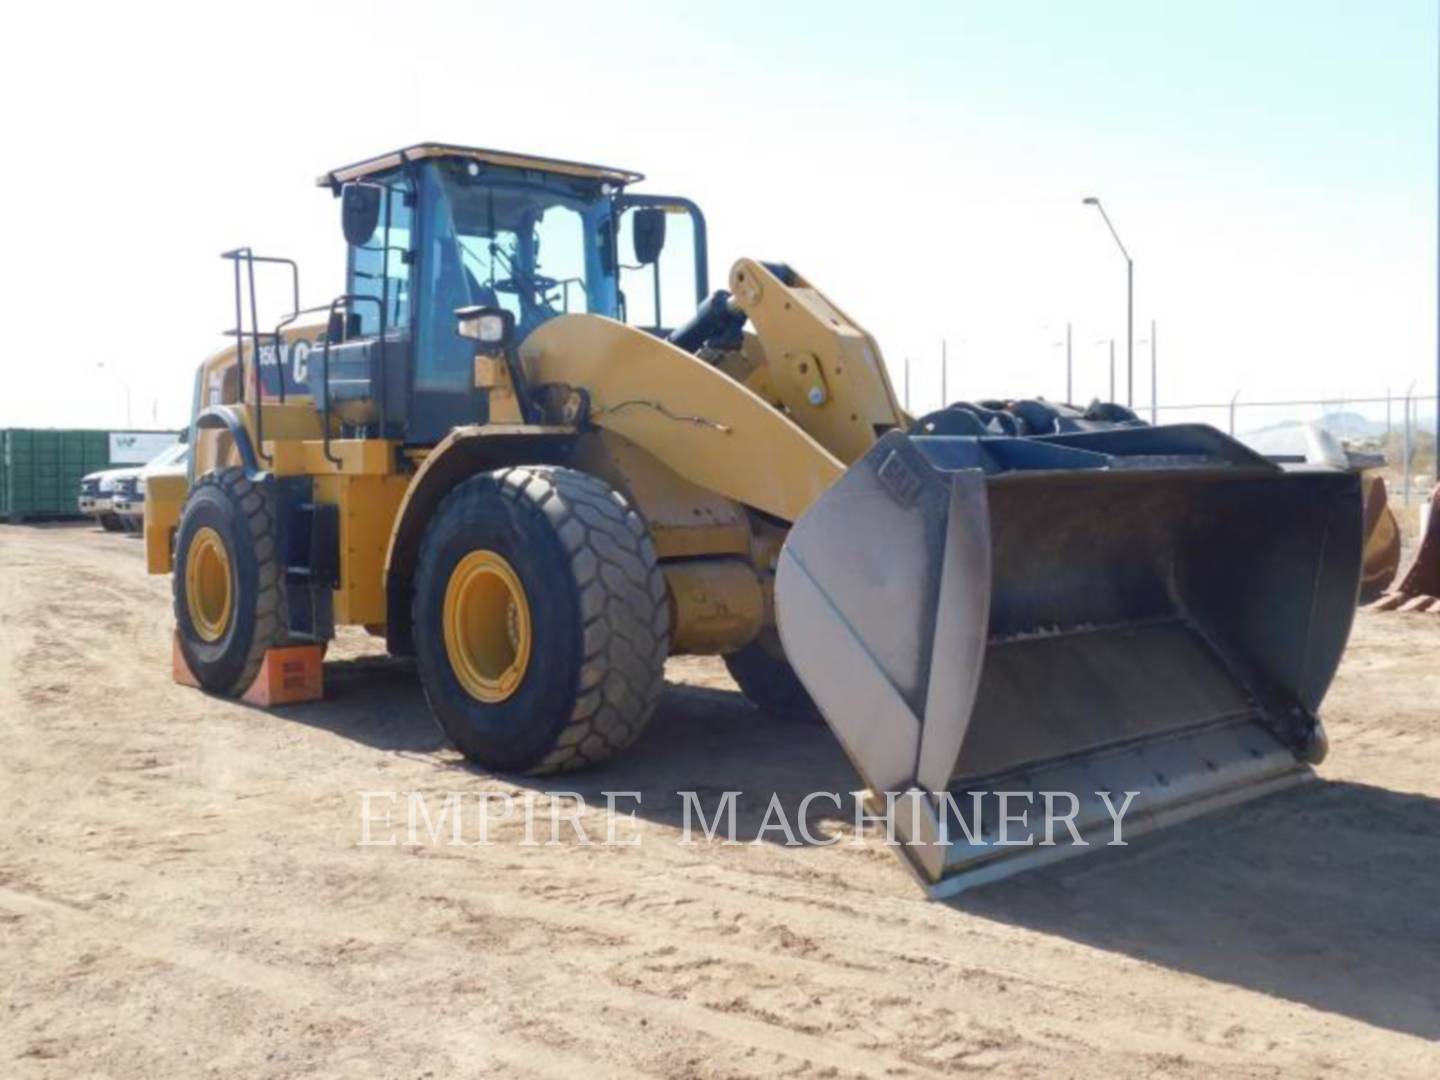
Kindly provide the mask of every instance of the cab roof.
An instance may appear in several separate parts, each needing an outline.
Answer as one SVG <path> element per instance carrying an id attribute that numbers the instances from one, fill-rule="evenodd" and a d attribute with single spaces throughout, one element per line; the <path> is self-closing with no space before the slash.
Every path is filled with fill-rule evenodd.
<path id="1" fill-rule="evenodd" d="M 417 144 L 335 169 L 317 179 L 318 186 L 336 188 L 341 184 L 395 168 L 407 160 L 416 161 L 432 158 L 449 157 L 479 161 L 493 165 L 604 180 L 618 185 L 634 183 L 644 179 L 642 174 L 621 169 L 513 152 L 429 142 Z"/>

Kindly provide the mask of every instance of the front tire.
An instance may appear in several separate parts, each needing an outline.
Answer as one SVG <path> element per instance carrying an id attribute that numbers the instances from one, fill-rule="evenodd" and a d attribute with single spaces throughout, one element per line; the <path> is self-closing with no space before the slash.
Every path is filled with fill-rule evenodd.
<path id="1" fill-rule="evenodd" d="M 596 477 L 561 467 L 527 465 L 474 476 L 449 493 L 430 523 L 421 548 L 415 582 L 413 619 L 417 665 L 427 698 L 440 727 L 467 758 L 491 770 L 540 774 L 573 770 L 604 762 L 631 744 L 647 724 L 659 694 L 670 640 L 670 618 L 665 586 L 645 524 L 620 494 Z"/>
<path id="2" fill-rule="evenodd" d="M 287 616 L 276 533 L 277 521 L 273 489 L 248 480 L 240 468 L 226 468 L 203 475 L 189 494 L 177 529 L 172 584 L 177 632 L 181 652 L 202 688 L 228 696 L 240 696 L 252 684 L 268 649 L 287 644 Z"/>

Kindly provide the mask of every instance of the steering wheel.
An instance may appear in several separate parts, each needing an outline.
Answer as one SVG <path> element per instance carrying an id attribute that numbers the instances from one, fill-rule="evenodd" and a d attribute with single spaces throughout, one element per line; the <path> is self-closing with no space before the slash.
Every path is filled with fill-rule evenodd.
<path id="1" fill-rule="evenodd" d="M 523 291 L 535 294 L 547 293 L 560 286 L 560 282 L 553 278 L 542 275 L 533 275 L 525 279 L 509 278 L 495 279 L 490 285 L 496 292 L 518 295 Z"/>

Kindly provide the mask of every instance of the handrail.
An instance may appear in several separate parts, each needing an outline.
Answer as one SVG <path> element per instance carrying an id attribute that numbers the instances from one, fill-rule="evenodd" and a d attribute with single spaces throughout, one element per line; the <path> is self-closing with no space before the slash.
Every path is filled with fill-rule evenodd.
<path id="1" fill-rule="evenodd" d="M 254 411 L 253 418 L 257 454 L 268 462 L 274 459 L 263 450 L 263 387 L 261 373 L 260 345 L 261 333 L 258 328 L 258 310 L 255 292 L 254 264 L 258 262 L 288 266 L 291 271 L 292 297 L 293 309 L 299 310 L 299 276 L 298 263 L 288 258 L 255 255 L 249 246 L 222 252 L 221 257 L 234 263 L 234 276 L 236 325 L 234 335 L 236 340 L 237 360 L 240 365 L 239 400 L 242 405 L 248 405 L 243 374 L 244 341 L 245 335 L 242 298 L 241 262 L 246 263 L 246 282 L 249 291 L 251 354 L 253 373 Z M 285 400 L 284 375 L 278 364 L 278 350 L 277 346 L 277 372 L 279 401 L 283 404 Z"/>

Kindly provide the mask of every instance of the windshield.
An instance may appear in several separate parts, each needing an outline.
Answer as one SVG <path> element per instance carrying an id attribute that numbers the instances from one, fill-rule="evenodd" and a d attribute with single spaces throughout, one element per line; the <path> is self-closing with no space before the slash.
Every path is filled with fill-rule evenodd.
<path id="1" fill-rule="evenodd" d="M 596 180 L 535 173 L 456 160 L 429 163 L 420 171 L 423 250 L 419 258 L 421 320 L 416 355 L 417 389 L 467 393 L 473 386 L 473 343 L 457 335 L 455 310 L 475 305 L 504 308 L 515 316 L 517 343 L 548 319 L 567 313 L 617 314 L 618 304 L 612 241 L 612 202 L 610 192 Z"/>
<path id="2" fill-rule="evenodd" d="M 441 172 L 449 216 L 448 224 L 457 252 L 461 283 L 471 304 L 504 308 L 514 315 L 522 337 L 542 322 L 557 315 L 580 312 L 615 315 L 614 271 L 604 242 L 612 207 L 596 184 L 553 177 L 519 179 L 514 171 L 478 168 L 473 175 L 466 168 L 454 167 Z"/>
<path id="3" fill-rule="evenodd" d="M 558 314 L 589 310 L 584 261 L 583 221 L 575 208 L 559 203 L 535 208 L 512 228 L 475 221 L 456 223 L 462 263 L 473 298 L 479 304 L 502 307 L 512 312 L 518 324 L 537 323 Z"/>

